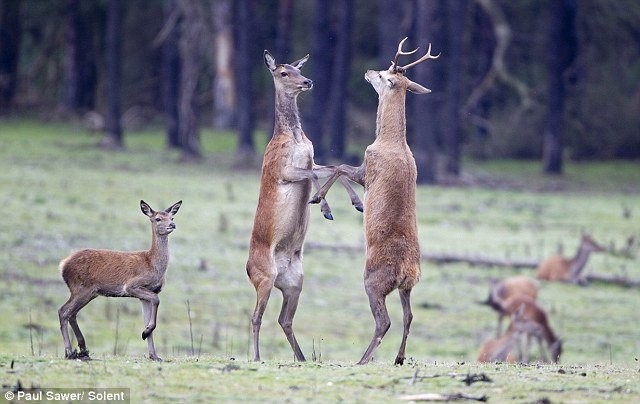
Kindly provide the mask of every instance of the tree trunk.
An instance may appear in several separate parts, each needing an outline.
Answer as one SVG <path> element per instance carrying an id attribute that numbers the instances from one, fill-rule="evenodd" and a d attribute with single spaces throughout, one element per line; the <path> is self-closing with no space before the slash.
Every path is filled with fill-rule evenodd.
<path id="1" fill-rule="evenodd" d="M 90 109 L 94 107 L 95 90 L 97 79 L 92 33 L 83 19 L 79 0 L 67 0 L 65 11 L 65 40 L 64 75 L 63 108 L 66 113 L 78 113 L 85 109 Z"/>
<path id="2" fill-rule="evenodd" d="M 179 128 L 179 98 L 180 90 L 179 86 L 180 80 L 180 58 L 178 46 L 179 36 L 179 31 L 177 27 L 179 23 L 179 11 L 177 7 L 176 0 L 165 0 L 164 13 L 165 24 L 170 24 L 169 31 L 166 35 L 162 43 L 162 90 L 163 104 L 167 141 L 167 146 L 171 148 L 182 148 L 181 140 Z"/>
<path id="3" fill-rule="evenodd" d="M 256 159 L 253 135 L 255 125 L 253 79 L 252 75 L 253 67 L 256 63 L 255 57 L 258 52 L 254 52 L 255 36 L 255 31 L 252 8 L 249 0 L 239 0 L 234 3 L 236 7 L 235 30 L 236 45 L 235 60 L 237 107 L 237 121 L 238 139 L 237 164 L 251 166 Z"/>
<path id="4" fill-rule="evenodd" d="M 334 71 L 332 83 L 331 96 L 329 104 L 330 157 L 341 160 L 344 156 L 346 142 L 345 137 L 345 126 L 348 95 L 348 82 L 351 65 L 351 56 L 352 50 L 351 37 L 352 25 L 354 10 L 354 0 L 342 0 L 340 7 L 340 17 L 337 35 L 338 40 L 336 45 L 335 54 Z"/>
<path id="5" fill-rule="evenodd" d="M 331 86 L 333 40 L 331 34 L 330 13 L 333 2 L 332 0 L 316 0 L 314 9 L 311 57 L 310 62 L 312 68 L 311 75 L 314 85 L 311 95 L 310 111 L 306 119 L 305 132 L 314 145 L 314 160 L 320 164 L 325 164 L 326 147 L 324 143 L 324 136 L 326 128 L 327 112 L 326 112 Z"/>
<path id="6" fill-rule="evenodd" d="M 437 182 L 438 131 L 439 127 L 437 119 L 437 104 L 434 93 L 415 97 L 413 105 L 414 138 L 413 143 L 418 175 L 417 179 L 418 183 L 433 183 Z M 439 3 L 428 0 L 418 0 L 416 6 L 416 43 L 423 49 L 430 43 L 437 43 L 435 38 L 442 27 L 442 20 L 437 17 L 442 14 Z M 415 81 L 429 88 L 433 85 L 439 84 L 435 73 L 436 69 L 436 63 L 441 63 L 439 59 L 434 63 L 422 63 L 415 66 L 413 72 Z M 434 53 L 440 52 L 437 49 Z"/>
<path id="7" fill-rule="evenodd" d="M 218 0 L 213 2 L 213 17 L 215 36 L 215 75 L 213 85 L 213 101 L 214 99 L 213 124 L 214 128 L 219 129 L 228 129 L 232 128 L 235 120 L 235 108 L 236 110 L 234 87 L 233 50 L 232 4 L 230 0 Z"/>
<path id="8" fill-rule="evenodd" d="M 543 140 L 543 171 L 548 174 L 561 174 L 563 170 L 563 133 L 565 93 L 564 72 L 573 62 L 575 58 L 576 48 L 575 19 L 577 6 L 575 0 L 558 0 L 550 3 L 550 15 L 548 43 L 548 101 L 547 122 Z"/>
<path id="9" fill-rule="evenodd" d="M 444 136 L 445 140 L 446 158 L 445 170 L 447 174 L 458 177 L 460 173 L 461 133 L 460 115 L 461 101 L 462 60 L 463 44 L 464 22 L 467 0 L 451 0 L 447 2 L 447 6 L 449 25 L 449 60 L 447 68 L 447 103 L 445 117 L 445 124 L 446 132 Z"/>
<path id="10" fill-rule="evenodd" d="M 378 38 L 379 52 L 378 50 L 379 66 L 375 69 L 382 69 L 390 66 L 391 61 L 396 52 L 398 44 L 406 35 L 401 32 L 400 28 L 402 20 L 402 3 L 395 0 L 378 0 Z"/>
<path id="11" fill-rule="evenodd" d="M 186 161 L 196 160 L 201 158 L 199 126 L 196 93 L 199 76 L 200 44 L 205 31 L 202 20 L 204 10 L 200 9 L 201 3 L 184 0 L 180 0 L 178 4 L 183 20 L 179 42 L 179 51 L 181 59 L 180 91 L 179 106 L 179 123 L 182 153 L 181 160 Z"/>
<path id="12" fill-rule="evenodd" d="M 21 31 L 20 7 L 22 2 L 18 0 L 0 0 L 0 116 L 8 109 L 11 104 L 15 94 L 18 80 L 18 66 Z"/>
<path id="13" fill-rule="evenodd" d="M 121 64 L 122 18 L 122 9 L 121 0 L 109 0 L 108 5 L 106 35 L 106 85 L 107 109 L 105 123 L 105 134 L 100 143 L 101 147 L 109 149 L 121 149 L 123 146 L 123 140 L 121 122 L 121 86 L 122 68 Z"/>

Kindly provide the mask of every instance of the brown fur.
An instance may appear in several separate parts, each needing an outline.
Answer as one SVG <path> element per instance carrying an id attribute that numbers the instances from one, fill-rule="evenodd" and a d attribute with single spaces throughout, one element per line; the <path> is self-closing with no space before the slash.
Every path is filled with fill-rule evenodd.
<path id="1" fill-rule="evenodd" d="M 264 55 L 265 63 L 273 76 L 276 100 L 274 134 L 266 148 L 263 161 L 258 203 L 253 226 L 246 269 L 248 277 L 256 290 L 256 304 L 252 318 L 254 361 L 260 361 L 259 334 L 263 315 L 274 286 L 282 291 L 283 301 L 279 322 L 292 348 L 296 360 L 305 361 L 304 356 L 293 331 L 293 321 L 303 283 L 303 245 L 309 221 L 309 199 L 313 183 L 318 187 L 317 171 L 326 167 L 314 165 L 313 145 L 303 132 L 298 114 L 297 97 L 301 92 L 312 89 L 312 81 L 301 75 L 300 69 L 309 56 L 290 64 L 276 64 L 272 56 L 265 50 Z M 326 217 L 331 218 L 329 205 L 323 200 L 322 210 Z"/>
<path id="2" fill-rule="evenodd" d="M 84 249 L 74 253 L 62 260 L 59 266 L 62 277 L 70 291 L 70 298 L 59 310 L 60 326 L 65 347 L 65 357 L 69 359 L 79 358 L 90 359 L 84 338 L 77 323 L 76 315 L 85 305 L 98 296 L 117 297 L 134 297 L 141 300 L 143 307 L 143 315 L 146 327 L 142 334 L 142 339 L 147 339 L 150 359 L 160 360 L 156 353 L 152 333 L 156 326 L 157 309 L 159 302 L 158 295 L 164 284 L 169 257 L 168 236 L 175 228 L 173 217 L 178 211 L 182 201 L 177 202 L 165 211 L 155 212 L 144 201 L 140 201 L 141 211 L 150 218 L 152 229 L 152 241 L 151 248 L 145 251 L 129 252 L 106 250 Z M 72 350 L 67 324 L 71 325 L 77 340 L 80 352 Z"/>
<path id="3" fill-rule="evenodd" d="M 492 307 L 498 313 L 497 336 L 501 336 L 501 332 L 503 317 L 509 314 L 503 311 L 502 304 L 508 299 L 515 296 L 525 296 L 535 300 L 537 299 L 538 289 L 538 282 L 535 280 L 527 276 L 520 275 L 504 279 L 493 286 L 485 303 Z"/>
<path id="4" fill-rule="evenodd" d="M 404 364 L 406 343 L 412 318 L 409 294 L 420 278 L 420 253 L 418 240 L 416 214 L 416 167 L 414 158 L 406 140 L 405 100 L 407 91 L 423 94 L 431 91 L 405 78 L 404 73 L 409 65 L 402 67 L 396 66 L 399 55 L 410 54 L 400 50 L 406 38 L 400 43 L 392 66 L 387 70 L 366 72 L 365 78 L 374 88 L 378 94 L 378 103 L 375 140 L 366 150 L 363 165 L 356 167 L 341 165 L 336 168 L 336 172 L 312 198 L 310 202 L 319 202 L 337 178 L 344 176 L 365 187 L 364 228 L 366 247 L 366 259 L 364 275 L 365 288 L 376 325 L 373 338 L 359 362 L 363 364 L 368 363 L 390 326 L 390 322 L 385 302 L 386 296 L 395 289 L 399 290 L 403 311 L 403 338 L 394 363 Z M 411 65 L 433 57 L 429 50 L 424 57 Z"/>
<path id="5" fill-rule="evenodd" d="M 586 264 L 588 257 L 591 252 L 600 252 L 606 250 L 588 235 L 582 234 L 581 241 L 575 256 L 570 259 L 564 257 L 558 254 L 555 254 L 540 262 L 537 269 L 537 279 L 570 282 L 579 282 L 581 274 Z"/>
<path id="6" fill-rule="evenodd" d="M 511 297 L 504 301 L 502 305 L 504 312 L 510 315 L 518 314 L 521 320 L 513 327 L 527 337 L 527 345 L 523 353 L 523 361 L 528 362 L 529 346 L 529 342 L 532 337 L 537 339 L 539 344 L 542 357 L 546 361 L 546 353 L 543 347 L 543 342 L 546 344 L 551 356 L 553 363 L 558 361 L 562 351 L 561 341 L 554 332 L 549 323 L 546 311 L 540 307 L 533 299 L 520 295 Z"/>

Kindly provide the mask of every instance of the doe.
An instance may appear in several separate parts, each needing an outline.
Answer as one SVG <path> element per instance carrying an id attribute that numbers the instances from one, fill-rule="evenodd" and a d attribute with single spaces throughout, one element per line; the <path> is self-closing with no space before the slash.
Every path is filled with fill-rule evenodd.
<path id="1" fill-rule="evenodd" d="M 156 212 L 145 202 L 140 200 L 140 209 L 150 219 L 152 230 L 152 239 L 151 248 L 145 251 L 125 252 L 111 250 L 83 249 L 72 254 L 61 261 L 59 266 L 62 276 L 70 291 L 70 298 L 58 311 L 60 323 L 65 349 L 65 359 L 90 359 L 85 340 L 76 320 L 77 313 L 92 300 L 98 296 L 115 297 L 133 297 L 141 300 L 145 327 L 142 333 L 142 339 L 147 340 L 150 359 L 160 361 L 161 359 L 156 353 L 152 334 L 156 326 L 157 312 L 159 301 L 158 295 L 164 284 L 169 259 L 168 236 L 176 228 L 173 218 L 181 207 L 181 200 L 165 210 Z M 68 328 L 69 323 L 77 339 L 79 352 L 72 349 Z"/>

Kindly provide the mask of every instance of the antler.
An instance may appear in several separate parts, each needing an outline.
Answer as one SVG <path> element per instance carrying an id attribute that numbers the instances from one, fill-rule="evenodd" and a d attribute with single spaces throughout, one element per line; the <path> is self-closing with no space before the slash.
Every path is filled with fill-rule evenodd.
<path id="1" fill-rule="evenodd" d="M 404 55 L 409 55 L 414 53 L 419 49 L 417 48 L 412 51 L 406 52 L 402 51 L 402 48 L 404 43 L 408 38 L 409 37 L 405 37 L 398 45 L 398 49 L 395 55 L 390 68 L 391 71 L 396 72 L 398 71 L 397 61 L 398 61 L 399 56 Z"/>
<path id="2" fill-rule="evenodd" d="M 396 71 L 400 72 L 404 72 L 409 68 L 422 62 L 429 59 L 436 59 L 440 56 L 440 52 L 435 56 L 431 54 L 431 44 L 430 42 L 427 53 L 419 59 L 413 62 L 401 67 L 397 66 L 395 66 Z M 415 52 L 418 48 L 412 52 L 409 53 L 411 53 Z"/>

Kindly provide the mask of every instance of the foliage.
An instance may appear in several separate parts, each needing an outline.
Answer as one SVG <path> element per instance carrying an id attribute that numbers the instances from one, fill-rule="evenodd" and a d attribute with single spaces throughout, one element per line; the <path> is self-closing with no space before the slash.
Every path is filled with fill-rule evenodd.
<path id="1" fill-rule="evenodd" d="M 422 280 L 413 291 L 414 320 L 407 350 L 408 366 L 391 366 L 401 336 L 401 310 L 397 293 L 388 297 L 392 325 L 371 366 L 354 366 L 372 335 L 373 325 L 362 284 L 363 255 L 308 248 L 305 254 L 306 279 L 294 326 L 309 363 L 296 363 L 277 320 L 281 296 L 275 292 L 265 313 L 261 337 L 264 363 L 251 363 L 249 319 L 256 295 L 243 270 L 258 191 L 258 171 L 230 171 L 235 138 L 231 133 L 204 132 L 203 149 L 208 158 L 198 165 L 178 165 L 178 153 L 165 150 L 158 131 L 130 133 L 125 152 L 109 153 L 95 148 L 98 138 L 71 125 L 37 124 L 27 121 L 4 121 L 0 123 L 0 202 L 4 211 L 0 245 L 0 303 L 5 317 L 0 324 L 0 373 L 3 385 L 78 387 L 97 386 L 130 387 L 134 401 L 175 399 L 275 401 L 379 401 L 422 392 L 485 394 L 496 400 L 606 401 L 628 402 L 640 400 L 638 386 L 638 292 L 600 283 L 585 287 L 556 283 L 543 283 L 539 300 L 549 312 L 551 324 L 566 343 L 560 365 L 481 365 L 474 362 L 478 345 L 495 331 L 496 314 L 475 302 L 485 298 L 490 281 L 517 273 L 510 269 L 472 267 L 462 264 L 437 266 L 424 261 Z M 636 221 L 640 197 L 636 163 L 568 165 L 565 178 L 555 179 L 541 176 L 534 164 L 506 162 L 469 162 L 467 176 L 474 176 L 498 188 L 418 187 L 418 218 L 422 249 L 429 251 L 539 258 L 560 250 L 570 255 L 576 248 L 581 230 L 588 230 L 612 251 L 591 257 L 587 271 L 640 278 L 637 246 L 630 256 L 618 254 L 629 236 L 639 237 Z M 96 298 L 77 317 L 95 361 L 87 363 L 63 360 L 57 310 L 69 294 L 56 269 L 59 260 L 75 249 L 89 247 L 134 250 L 147 248 L 150 242 L 149 227 L 137 204 L 141 198 L 158 207 L 181 199 L 185 202 L 175 220 L 177 227 L 170 240 L 171 258 L 166 285 L 160 295 L 159 322 L 154 335 L 158 352 L 166 361 L 160 364 L 147 362 L 139 303 L 133 299 Z M 327 222 L 314 205 L 308 242 L 362 246 L 361 218 L 340 190 L 327 195 L 336 220 Z M 493 382 L 465 386 L 461 380 L 466 374 L 485 373 Z"/>

